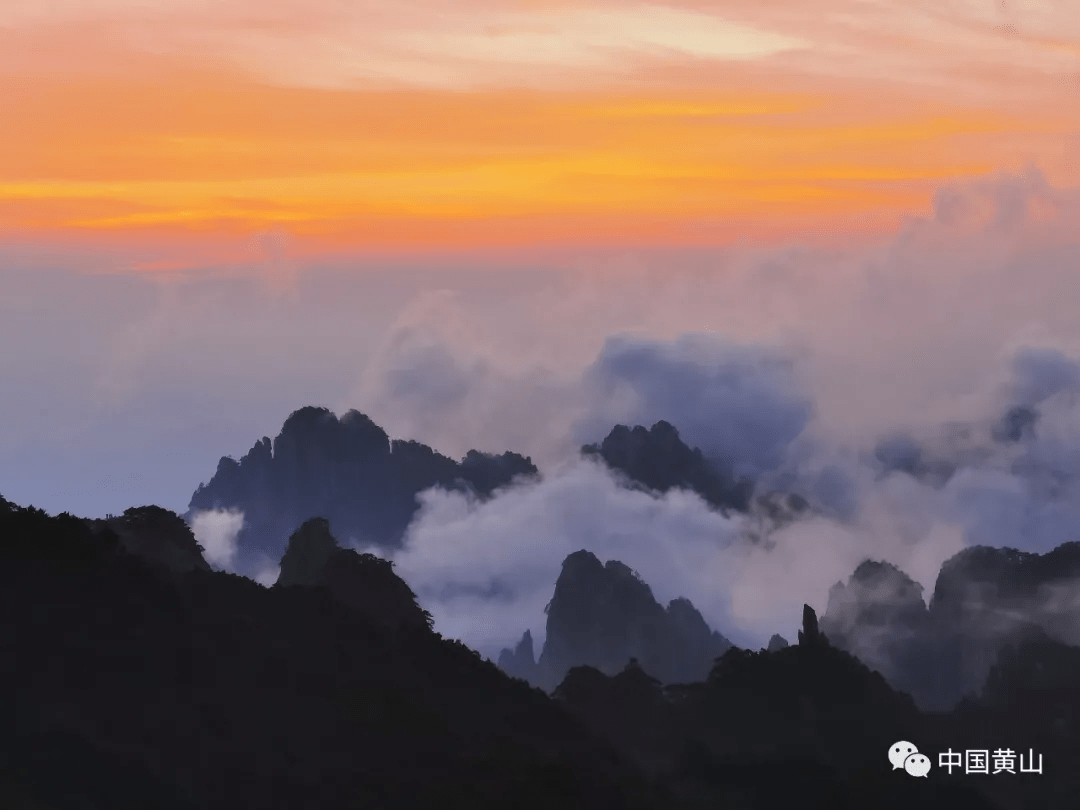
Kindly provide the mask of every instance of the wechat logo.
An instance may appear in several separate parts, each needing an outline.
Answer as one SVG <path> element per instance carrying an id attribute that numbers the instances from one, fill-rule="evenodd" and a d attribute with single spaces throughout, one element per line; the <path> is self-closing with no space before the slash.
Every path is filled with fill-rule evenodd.
<path id="1" fill-rule="evenodd" d="M 928 757 L 919 753 L 915 745 L 905 741 L 898 741 L 891 746 L 888 753 L 889 760 L 894 770 L 903 768 L 909 775 L 916 777 L 927 777 L 931 764 Z"/>

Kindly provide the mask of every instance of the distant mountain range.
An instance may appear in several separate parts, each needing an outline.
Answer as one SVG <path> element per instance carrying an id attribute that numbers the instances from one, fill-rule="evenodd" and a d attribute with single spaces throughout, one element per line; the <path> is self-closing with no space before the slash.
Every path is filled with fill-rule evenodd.
<path id="1" fill-rule="evenodd" d="M 611 469 L 624 474 L 629 480 L 650 490 L 665 492 L 673 488 L 683 488 L 695 491 L 709 504 L 722 510 L 748 511 L 754 487 L 753 481 L 743 478 L 738 479 L 704 457 L 700 449 L 690 447 L 682 441 L 676 428 L 666 421 L 659 421 L 651 427 L 616 425 L 600 444 L 584 445 L 582 455 L 601 458 Z"/>
<path id="2" fill-rule="evenodd" d="M 630 659 L 636 659 L 640 665 L 666 683 L 685 683 L 704 680 L 717 658 L 733 645 L 725 638 L 710 628 L 688 599 L 674 599 L 664 608 L 654 599 L 650 588 L 631 569 L 615 559 L 603 565 L 591 552 L 584 550 L 569 555 L 564 562 L 548 607 L 546 640 L 538 661 L 533 658 L 533 641 L 528 630 L 514 650 L 503 650 L 498 663 L 506 672 L 552 691 L 573 667 L 588 665 L 612 675 L 622 670 Z"/>
<path id="3" fill-rule="evenodd" d="M 838 582 L 831 590 L 822 628 L 833 641 L 885 675 L 895 687 L 911 693 L 926 710 L 948 710 L 985 683 L 991 668 L 1004 649 L 1032 638 L 1046 638 L 1070 645 L 1080 644 L 1080 544 L 1072 541 L 1042 556 L 1006 548 L 970 547 L 943 563 L 928 608 L 922 597 L 922 587 L 889 563 L 866 561 L 857 568 L 846 585 Z"/>
<path id="4" fill-rule="evenodd" d="M 518 477 L 537 476 L 538 470 L 529 458 L 508 451 L 498 455 L 470 451 L 460 462 L 449 458 L 416 441 L 392 440 L 385 431 L 355 409 L 339 418 L 326 408 L 304 407 L 289 416 L 276 439 L 262 438 L 239 461 L 223 456 L 210 482 L 200 485 L 189 502 L 188 517 L 198 511 L 218 509 L 243 511 L 244 524 L 238 537 L 239 565 L 259 552 L 278 560 L 292 531 L 314 516 L 328 520 L 334 532 L 345 540 L 366 547 L 390 549 L 398 546 L 408 525 L 418 508 L 417 493 L 435 486 L 470 491 L 483 498 Z"/>
<path id="5" fill-rule="evenodd" d="M 208 483 L 200 484 L 189 502 L 187 518 L 203 510 L 233 510 L 243 512 L 244 522 L 237 539 L 239 569 L 251 569 L 259 555 L 278 560 L 291 533 L 310 517 L 323 517 L 342 540 L 361 547 L 391 549 L 398 547 L 419 506 L 416 495 L 432 487 L 470 492 L 483 499 L 499 488 L 540 474 L 530 458 L 508 451 L 496 454 L 472 450 L 457 462 L 416 441 L 393 439 L 368 417 L 352 409 L 339 418 L 326 408 L 304 407 L 289 415 L 276 439 L 262 438 L 238 461 L 224 456 Z M 675 427 L 661 420 L 650 428 L 617 425 L 601 443 L 581 447 L 583 456 L 600 459 L 628 485 L 663 494 L 673 488 L 691 489 L 718 511 L 747 511 L 754 508 L 776 521 L 804 512 L 808 504 L 794 494 L 768 493 L 754 498 L 754 482 L 735 477 L 682 441 Z"/>
<path id="6" fill-rule="evenodd" d="M 239 462 L 223 457 L 213 478 L 193 494 L 188 515 L 203 509 L 238 509 L 245 514 L 239 541 L 241 553 L 280 559 L 291 533 L 314 517 L 325 519 L 328 530 L 357 546 L 396 549 L 418 507 L 417 494 L 433 486 L 469 491 L 482 499 L 516 480 L 540 475 L 529 458 L 508 451 L 498 455 L 471 451 L 458 462 L 414 441 L 390 440 L 386 432 L 361 413 L 351 410 L 339 418 L 325 408 L 305 407 L 290 415 L 273 443 L 264 437 Z M 1003 549 L 969 549 L 944 565 L 928 609 L 918 584 L 887 563 L 867 561 L 832 590 L 821 627 L 834 642 L 884 674 L 895 687 L 911 693 L 925 709 L 947 710 L 982 684 L 1001 649 L 1035 628 L 1064 643 L 1080 644 L 1077 601 L 1058 586 L 1080 580 L 1080 546 L 1067 544 L 1045 559 Z M 550 691 L 571 668 L 585 663 L 613 675 L 632 657 L 664 683 L 699 680 L 730 642 L 709 627 L 686 599 L 659 606 L 648 587 L 618 561 L 601 562 L 585 550 L 566 559 L 548 610 L 544 648 L 535 650 L 531 634 L 499 657 L 504 669 Z M 800 519 L 810 506 L 796 493 L 755 493 L 753 481 L 737 478 L 681 440 L 676 427 L 662 420 L 651 427 L 616 425 L 600 443 L 582 446 L 582 456 L 602 461 L 628 486 L 659 494 L 677 487 L 692 490 L 718 511 L 755 513 L 776 524 Z M 160 548 L 192 565 L 206 565 L 163 516 L 148 507 L 109 521 L 127 545 L 135 542 L 129 526 L 157 521 L 172 540 Z"/>
<path id="7" fill-rule="evenodd" d="M 461 644 L 442 639 L 390 563 L 340 547 L 324 519 L 307 520 L 287 543 L 278 584 L 268 589 L 176 556 L 195 542 L 165 510 L 133 509 L 114 525 L 16 507 L 0 499 L 0 607 L 4 612 L 0 685 L 10 704 L 0 723 L 0 805 L 35 810 L 266 807 L 626 808 L 688 810 L 721 807 L 958 808 L 1071 808 L 1080 785 L 1080 649 L 1035 633 L 1000 652 L 981 692 L 948 713 L 924 716 L 909 697 L 829 639 L 830 621 L 806 608 L 798 645 L 771 644 L 768 652 L 727 647 L 699 681 L 665 686 L 647 668 L 671 666 L 690 639 L 717 640 L 700 629 L 678 636 L 692 608 L 680 599 L 663 609 L 629 568 L 579 551 L 566 559 L 549 614 L 565 654 L 612 664 L 618 656 L 639 650 L 614 674 L 585 663 L 572 666 L 550 696 L 504 674 Z M 969 781 L 936 769 L 926 781 L 892 771 L 884 755 L 895 740 L 911 740 L 926 752 L 1000 746 L 1043 754 L 1044 775 Z M 655 628 L 683 640 L 675 645 L 625 639 L 590 649 L 598 628 Z M 973 581 L 961 564 L 942 572 L 948 582 Z M 884 570 L 867 567 L 855 581 L 865 584 Z M 603 595 L 579 602 L 592 586 Z M 1034 557 L 1016 562 L 1030 571 Z"/>
<path id="8" fill-rule="evenodd" d="M 928 608 L 919 585 L 892 564 L 869 560 L 832 588 L 821 620 L 807 605 L 795 645 L 776 634 L 760 652 L 735 647 L 684 598 L 661 605 L 636 571 L 583 549 L 565 558 L 547 609 L 546 638 L 538 656 L 530 632 L 494 664 L 434 631 L 431 616 L 386 559 L 346 547 L 357 542 L 394 549 L 417 508 L 416 493 L 436 485 L 490 497 L 497 488 L 539 473 L 523 455 L 470 453 L 459 463 L 415 442 L 395 442 L 363 415 L 306 408 L 291 415 L 274 444 L 264 438 L 239 462 L 223 459 L 212 481 L 194 494 L 191 509 L 242 509 L 247 520 L 242 543 L 281 562 L 277 582 L 271 588 L 210 568 L 186 520 L 158 506 L 136 507 L 98 521 L 0 502 L 0 692 L 9 698 L 0 718 L 0 806 L 23 810 L 299 808 L 635 808 L 641 810 L 816 808 L 1072 810 L 1080 785 L 1080 545 L 1069 542 L 1044 555 L 985 547 L 967 548 L 942 565 Z M 650 428 L 617 426 L 602 443 L 582 448 L 633 486 L 655 493 L 690 488 L 717 511 L 757 512 L 776 522 L 798 520 L 810 507 L 794 493 L 757 493 L 683 443 L 673 425 L 661 422 Z M 1035 751 L 1045 758 L 1044 773 L 979 778 L 934 769 L 925 780 L 894 771 L 884 755 L 896 740 L 909 741 L 932 758 L 949 749 Z"/>

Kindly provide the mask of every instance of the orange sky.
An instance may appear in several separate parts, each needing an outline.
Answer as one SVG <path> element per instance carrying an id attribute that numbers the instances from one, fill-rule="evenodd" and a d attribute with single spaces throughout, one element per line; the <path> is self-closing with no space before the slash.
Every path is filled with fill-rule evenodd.
<path id="1" fill-rule="evenodd" d="M 6 0 L 0 20 L 0 242 L 138 246 L 143 269 L 212 260 L 244 261 L 267 232 L 288 234 L 290 249 L 310 253 L 527 245 L 723 243 L 739 237 L 778 239 L 796 232 L 847 234 L 893 227 L 901 214 L 927 212 L 936 186 L 951 179 L 1037 165 L 1052 185 L 1076 186 L 1080 174 L 1080 6 L 1070 2 L 872 2 L 844 0 L 664 4 L 532 2 L 337 3 L 327 0 L 262 4 L 240 1 Z"/>

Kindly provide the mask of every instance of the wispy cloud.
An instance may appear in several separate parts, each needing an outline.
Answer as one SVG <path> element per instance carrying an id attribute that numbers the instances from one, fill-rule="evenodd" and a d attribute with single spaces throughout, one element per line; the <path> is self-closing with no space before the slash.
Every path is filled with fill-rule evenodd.
<path id="1" fill-rule="evenodd" d="M 243 512 L 228 510 L 208 510 L 195 513 L 191 518 L 190 523 L 197 542 L 203 547 L 206 560 L 217 569 L 231 570 L 237 554 L 237 536 L 243 527 L 244 517 Z"/>
<path id="2" fill-rule="evenodd" d="M 775 467 L 757 471 L 758 494 L 795 491 L 812 505 L 803 516 L 777 523 L 759 511 L 725 516 L 711 510 L 695 494 L 676 490 L 659 497 L 623 488 L 605 468 L 581 459 L 548 469 L 543 480 L 520 485 L 481 503 L 459 493 L 428 491 L 395 562 L 436 618 L 438 628 L 486 651 L 508 644 L 526 627 L 543 639 L 543 612 L 564 556 L 583 547 L 605 559 L 619 559 L 640 572 L 662 600 L 687 595 L 712 625 L 742 644 L 763 645 L 772 633 L 792 634 L 806 602 L 824 613 L 830 585 L 847 579 L 864 559 L 891 562 L 922 585 L 929 598 L 942 563 L 968 545 L 1008 546 L 1044 552 L 1073 539 L 1080 516 L 1080 434 L 1075 427 L 1080 409 L 1079 358 L 1033 347 L 1014 355 L 1010 383 L 997 392 L 980 421 L 941 425 L 912 442 L 908 459 L 881 452 L 881 437 L 866 436 L 861 446 L 832 446 L 810 425 L 794 437 L 783 421 L 746 426 L 745 445 L 779 450 Z M 740 409 L 769 413 L 772 404 L 783 404 L 791 392 L 779 390 L 764 398 L 753 390 L 754 368 L 745 364 L 723 374 L 746 381 L 725 387 L 733 393 L 729 406 L 717 408 L 706 387 L 724 370 L 722 355 L 697 367 L 697 385 L 689 384 L 675 345 L 654 344 L 658 362 L 641 370 L 654 386 L 671 386 L 671 421 L 690 415 L 688 434 L 708 438 L 710 425 L 723 437 Z M 1033 409 L 1022 433 L 1003 435 L 996 425 L 1017 406 Z M 721 444 L 730 461 L 738 462 L 740 447 Z"/>

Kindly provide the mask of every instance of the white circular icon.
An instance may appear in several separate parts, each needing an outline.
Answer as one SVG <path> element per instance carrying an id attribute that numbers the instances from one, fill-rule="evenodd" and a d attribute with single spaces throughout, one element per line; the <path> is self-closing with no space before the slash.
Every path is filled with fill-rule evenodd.
<path id="1" fill-rule="evenodd" d="M 926 755 L 915 752 L 907 756 L 903 766 L 905 770 L 909 775 L 917 777 L 926 777 L 931 767 L 930 759 Z"/>
<path id="2" fill-rule="evenodd" d="M 891 746 L 889 750 L 888 757 L 890 762 L 893 766 L 893 770 L 904 768 L 905 759 L 910 755 L 918 753 L 917 748 L 914 744 L 904 741 L 898 741 Z"/>

